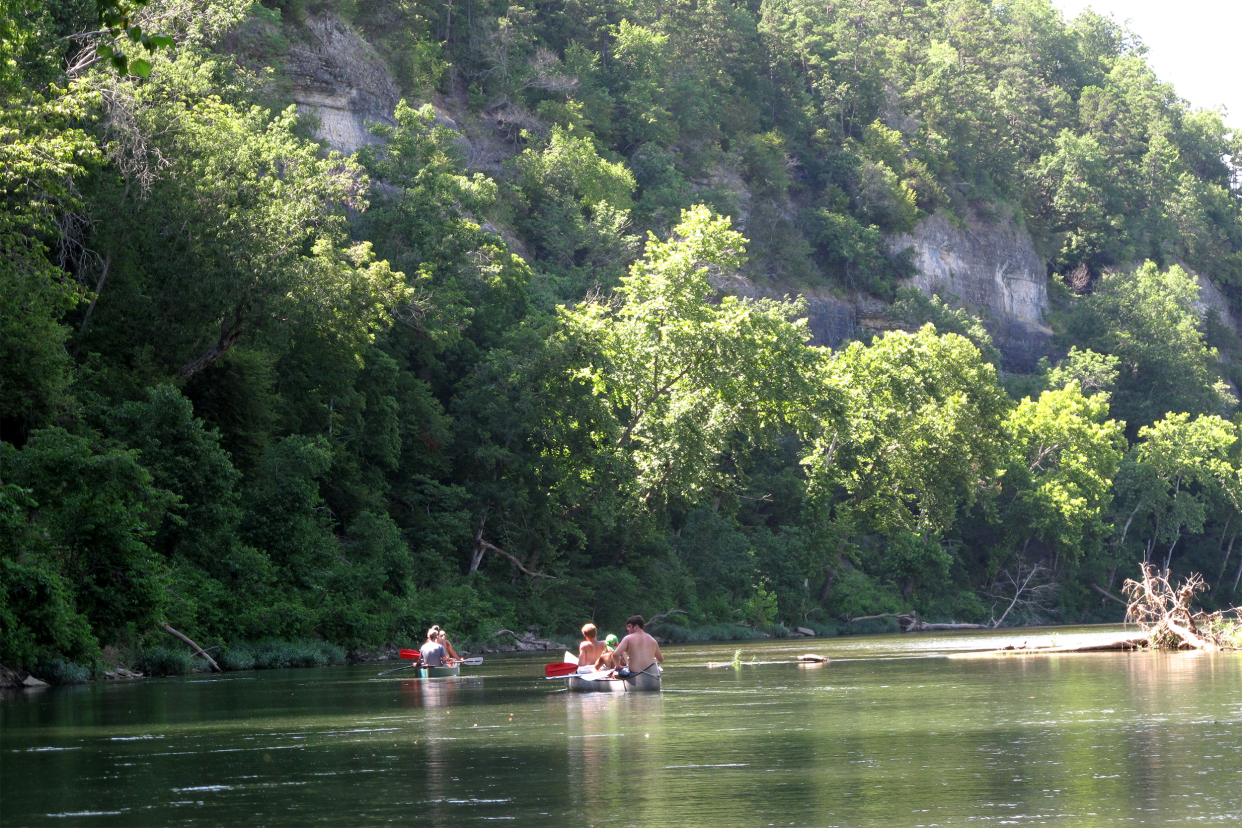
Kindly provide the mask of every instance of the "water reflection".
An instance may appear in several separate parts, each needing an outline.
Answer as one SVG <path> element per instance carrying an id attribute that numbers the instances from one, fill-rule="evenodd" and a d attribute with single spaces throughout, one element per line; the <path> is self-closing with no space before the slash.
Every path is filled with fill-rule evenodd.
<path id="1" fill-rule="evenodd" d="M 375 822 L 439 826 L 498 820 L 541 826 L 901 826 L 1058 821 L 1078 825 L 1136 825 L 1196 821 L 1235 823 L 1242 818 L 1242 662 L 1240 654 L 1119 653 L 956 660 L 921 656 L 996 643 L 997 633 L 745 644 L 742 659 L 779 663 L 710 670 L 705 664 L 729 660 L 736 646 L 669 648 L 664 694 L 574 694 L 541 679 L 542 661 L 489 661 L 485 678 L 426 680 L 376 677 L 374 667 L 303 670 L 90 687 L 4 702 L 0 761 L 5 825 L 361 824 Z M 791 659 L 809 649 L 834 658 L 829 665 L 798 665 Z M 1059 630 L 1059 640 L 1100 633 Z M 1025 631 L 1027 640 L 1050 633 Z"/>

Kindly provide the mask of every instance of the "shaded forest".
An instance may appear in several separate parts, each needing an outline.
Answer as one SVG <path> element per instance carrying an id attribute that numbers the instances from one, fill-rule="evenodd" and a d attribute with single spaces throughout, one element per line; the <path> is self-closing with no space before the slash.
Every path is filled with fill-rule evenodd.
<path id="1" fill-rule="evenodd" d="M 0 0 L 0 662 L 42 673 L 168 642 L 161 624 L 223 648 L 271 639 L 321 641 L 351 649 L 414 641 L 434 621 L 474 644 L 504 628 L 555 633 L 678 608 L 657 631 L 666 638 L 842 630 L 842 618 L 915 610 L 923 617 L 993 624 L 1120 620 L 1119 585 L 1145 562 L 1207 579 L 1209 608 L 1242 603 L 1242 445 L 1237 408 L 1242 342 L 1218 311 L 1202 312 L 1200 276 L 1242 313 L 1242 184 L 1230 163 L 1242 144 L 1216 111 L 1193 109 L 1150 70 L 1138 35 L 1089 11 L 1068 22 L 1045 0 L 554 0 L 530 4 L 405 0 L 105 0 Z M 925 295 L 906 286 L 915 266 L 891 241 L 934 214 L 952 223 L 1012 221 L 1047 265 L 1052 357 L 1028 375 L 1008 372 L 983 322 L 949 295 Z M 290 103 L 288 57 L 326 19 L 356 34 L 403 100 L 358 151 L 344 156 L 316 139 L 321 117 Z M 804 293 L 878 299 L 890 329 L 860 328 L 836 349 L 812 345 Z M 734 275 L 773 299 L 730 295 Z"/>

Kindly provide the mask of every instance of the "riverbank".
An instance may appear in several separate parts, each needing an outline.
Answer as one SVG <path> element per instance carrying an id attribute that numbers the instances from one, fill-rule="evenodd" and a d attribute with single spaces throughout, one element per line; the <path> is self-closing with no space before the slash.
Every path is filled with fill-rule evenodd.
<path id="1" fill-rule="evenodd" d="M 129 649 L 108 646 L 93 664 L 82 664 L 56 659 L 35 665 L 32 671 L 0 664 L 0 688 L 17 689 L 188 675 L 211 670 L 209 663 L 186 646 L 175 644 Z M 209 645 L 204 648 L 223 672 L 325 666 L 364 663 L 398 663 L 400 649 L 416 647 L 418 642 L 405 641 L 372 648 L 349 650 L 325 641 L 268 641 Z M 889 633 L 900 631 L 894 618 L 851 624 L 836 622 L 791 628 L 776 624 L 759 627 L 727 623 L 688 626 L 666 623 L 651 625 L 651 632 L 661 644 L 703 644 Z M 484 639 L 463 638 L 455 643 L 455 650 L 462 656 L 540 652 L 559 653 L 576 647 L 577 635 L 570 633 L 540 637 L 533 628 L 520 634 L 506 629 Z"/>

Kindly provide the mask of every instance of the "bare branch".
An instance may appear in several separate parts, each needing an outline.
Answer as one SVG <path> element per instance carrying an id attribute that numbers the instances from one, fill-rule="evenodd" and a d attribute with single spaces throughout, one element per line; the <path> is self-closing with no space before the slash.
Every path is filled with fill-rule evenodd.
<path id="1" fill-rule="evenodd" d="M 480 538 L 479 543 L 480 547 L 498 554 L 508 559 L 524 574 L 530 577 L 552 580 L 557 580 L 556 576 L 547 575 L 545 573 L 532 571 L 526 568 L 518 558 L 504 550 Z"/>

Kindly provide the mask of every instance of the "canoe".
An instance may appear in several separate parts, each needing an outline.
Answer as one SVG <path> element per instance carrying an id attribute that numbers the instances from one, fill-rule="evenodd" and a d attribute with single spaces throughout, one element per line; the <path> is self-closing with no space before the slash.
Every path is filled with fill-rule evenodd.
<path id="1" fill-rule="evenodd" d="M 437 667 L 421 666 L 417 668 L 418 678 L 437 678 L 454 677 L 460 675 L 460 665 L 455 665 Z"/>
<path id="2" fill-rule="evenodd" d="M 608 678 L 606 670 L 594 673 L 566 676 L 567 689 L 572 692 L 593 692 L 614 693 L 637 692 L 661 692 L 661 676 L 641 673 L 623 678 Z"/>

